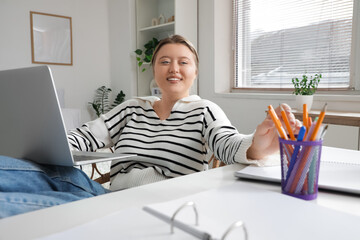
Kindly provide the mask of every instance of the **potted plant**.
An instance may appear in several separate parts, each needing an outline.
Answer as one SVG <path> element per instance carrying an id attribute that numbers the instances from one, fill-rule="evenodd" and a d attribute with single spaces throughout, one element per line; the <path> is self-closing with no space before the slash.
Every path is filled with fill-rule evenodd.
<path id="1" fill-rule="evenodd" d="M 300 81 L 300 79 L 296 77 L 292 78 L 292 82 L 294 86 L 294 90 L 293 92 L 296 96 L 296 107 L 299 111 L 303 109 L 303 104 L 306 103 L 308 108 L 308 110 L 310 110 L 312 105 L 313 100 L 313 96 L 316 91 L 322 77 L 322 74 L 317 73 L 314 77 L 312 76 L 308 77 L 306 74 L 302 75 L 302 79 Z"/>
<path id="2" fill-rule="evenodd" d="M 106 87 L 107 86 L 100 86 L 96 91 L 96 95 L 93 102 L 89 102 L 90 106 L 91 105 L 95 112 L 98 118 L 101 114 L 102 114 L 106 113 L 119 104 L 123 102 L 125 98 L 125 95 L 122 90 L 118 93 L 113 103 L 111 105 L 109 99 L 109 94 L 112 90 L 111 89 Z"/>
<path id="3" fill-rule="evenodd" d="M 135 50 L 136 56 L 137 54 L 136 60 L 137 58 L 139 68 L 143 67 L 142 68 L 141 72 L 142 72 L 146 71 L 146 67 L 143 65 L 145 64 L 148 66 L 150 66 L 153 54 L 155 50 L 155 49 L 159 43 L 159 41 L 157 38 L 153 38 L 147 42 L 144 46 L 144 49 L 139 49 Z M 152 95 L 156 96 L 161 97 L 161 92 L 156 83 L 154 79 L 153 78 L 150 82 L 150 91 Z"/>
<path id="4" fill-rule="evenodd" d="M 143 73 L 146 69 L 143 65 L 145 63 L 150 64 L 153 54 L 154 51 L 159 42 L 159 41 L 157 38 L 153 38 L 147 42 L 144 46 L 144 49 L 136 49 L 135 52 L 137 56 L 136 59 L 137 59 L 139 68 L 140 68 L 143 66 L 142 71 Z"/>

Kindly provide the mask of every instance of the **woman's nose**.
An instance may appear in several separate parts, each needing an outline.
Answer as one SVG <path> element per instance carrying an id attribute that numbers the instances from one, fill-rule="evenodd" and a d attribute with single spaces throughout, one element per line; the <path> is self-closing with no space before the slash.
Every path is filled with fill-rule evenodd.
<path id="1" fill-rule="evenodd" d="M 172 73 L 178 73 L 179 71 L 179 67 L 177 63 L 174 62 L 170 64 L 169 72 Z"/>

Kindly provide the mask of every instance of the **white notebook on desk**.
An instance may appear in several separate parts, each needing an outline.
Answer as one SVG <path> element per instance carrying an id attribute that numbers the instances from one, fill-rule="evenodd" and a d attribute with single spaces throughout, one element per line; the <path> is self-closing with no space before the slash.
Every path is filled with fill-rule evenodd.
<path id="1" fill-rule="evenodd" d="M 145 206 L 144 210 L 162 219 L 170 224 L 170 220 L 176 210 L 185 203 L 191 201 L 196 204 L 199 217 L 199 222 L 196 227 L 195 222 L 194 211 L 190 208 L 183 211 L 183 215 L 178 214 L 176 218 L 180 224 L 176 226 L 185 231 L 202 233 L 203 239 L 222 239 L 223 235 L 228 231 L 235 222 L 241 221 L 246 227 L 248 239 L 255 240 L 277 240 L 286 239 L 297 240 L 312 239 L 316 240 L 321 239 L 345 239 L 349 240 L 356 239 L 360 236 L 360 230 L 358 227 L 360 223 L 360 217 L 344 213 L 333 210 L 302 200 L 287 196 L 277 192 L 267 191 L 260 188 L 253 187 L 245 182 L 236 182 L 232 184 L 212 190 L 203 192 L 172 201 Z M 226 239 L 244 239 L 244 230 L 241 228 L 236 228 Z M 175 228 L 175 233 L 180 230 Z"/>
<path id="2" fill-rule="evenodd" d="M 142 209 L 136 208 L 129 208 L 80 226 L 43 238 L 48 240 L 67 239 L 102 239 L 163 240 L 210 239 L 220 239 L 234 222 L 242 221 L 246 228 L 249 240 L 302 240 L 306 239 L 313 240 L 325 239 L 330 240 L 344 239 L 349 240 L 358 240 L 360 233 L 360 217 L 320 206 L 315 203 L 305 201 L 276 192 L 268 191 L 253 186 L 245 182 L 237 182 L 215 189 L 206 191 L 169 201 L 148 205 Z M 198 225 L 195 225 L 195 215 L 192 207 L 186 207 L 176 215 L 174 230 L 171 234 L 171 218 L 178 208 L 189 201 L 195 202 L 199 218 Z M 245 239 L 243 228 L 235 228 L 225 240 L 238 239 Z"/>
<path id="3" fill-rule="evenodd" d="M 360 152 L 356 151 L 336 148 L 323 147 L 321 155 L 321 159 L 319 179 L 318 185 L 320 189 L 332 190 L 337 191 L 355 194 L 360 194 Z M 281 166 L 265 167 L 248 166 L 241 170 L 235 172 L 235 176 L 241 178 L 275 182 L 281 182 Z"/>

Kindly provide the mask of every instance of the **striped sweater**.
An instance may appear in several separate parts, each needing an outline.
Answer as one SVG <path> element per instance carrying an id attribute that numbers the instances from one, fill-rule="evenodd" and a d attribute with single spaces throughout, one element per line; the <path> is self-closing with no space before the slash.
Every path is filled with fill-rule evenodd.
<path id="1" fill-rule="evenodd" d="M 113 146 L 116 152 L 123 153 L 137 154 L 136 158 L 128 160 L 113 161 L 111 165 L 111 182 L 114 182 L 116 178 L 130 173 L 134 169 L 152 169 L 157 174 L 167 178 L 175 177 L 209 169 L 206 157 L 209 148 L 214 154 L 216 158 L 228 164 L 246 161 L 246 152 L 252 142 L 252 135 L 241 135 L 232 125 L 220 107 L 212 102 L 193 95 L 180 100 L 174 105 L 170 115 L 166 120 L 160 120 L 152 106 L 160 98 L 154 97 L 145 97 L 129 100 L 119 105 L 96 120 L 87 123 L 73 131 L 68 136 L 70 144 L 76 149 L 83 151 L 94 151 L 100 148 Z"/>

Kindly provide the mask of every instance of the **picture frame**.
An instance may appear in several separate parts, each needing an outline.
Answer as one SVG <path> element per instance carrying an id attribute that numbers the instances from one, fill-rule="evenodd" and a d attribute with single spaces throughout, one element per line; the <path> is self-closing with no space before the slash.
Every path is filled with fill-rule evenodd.
<path id="1" fill-rule="evenodd" d="M 72 21 L 71 17 L 52 14 L 30 11 L 30 23 L 31 41 L 32 63 L 62 65 L 73 65 L 73 57 L 72 34 Z"/>

